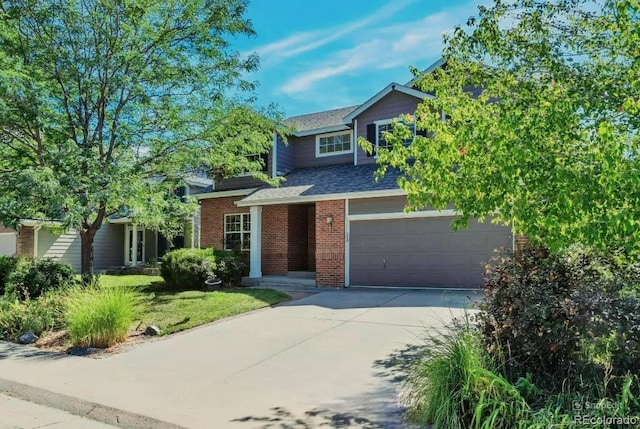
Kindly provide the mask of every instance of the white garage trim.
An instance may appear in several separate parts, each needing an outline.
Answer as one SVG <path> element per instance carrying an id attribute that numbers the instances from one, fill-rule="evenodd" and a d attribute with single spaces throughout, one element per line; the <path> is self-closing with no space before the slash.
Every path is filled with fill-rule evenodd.
<path id="1" fill-rule="evenodd" d="M 345 262 L 344 266 L 345 270 L 345 275 L 344 279 L 346 288 L 350 285 L 350 247 L 349 243 L 350 225 L 350 220 L 348 215 L 349 211 L 349 199 L 345 199 L 345 212 L 346 216 L 345 227 Z"/>
<path id="2" fill-rule="evenodd" d="M 428 218 L 452 217 L 459 216 L 459 212 L 453 209 L 449 209 L 445 210 L 440 210 L 418 211 L 406 213 L 405 212 L 385 213 L 364 214 L 348 215 L 347 218 L 347 224 L 351 221 L 385 220 L 398 219 Z"/>

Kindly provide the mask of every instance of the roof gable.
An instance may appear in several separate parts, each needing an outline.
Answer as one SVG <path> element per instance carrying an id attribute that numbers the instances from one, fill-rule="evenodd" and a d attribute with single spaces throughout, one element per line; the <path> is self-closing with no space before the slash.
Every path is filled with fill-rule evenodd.
<path id="1" fill-rule="evenodd" d="M 428 98 L 434 98 L 432 95 L 416 90 L 407 86 L 393 82 L 380 91 L 360 106 L 344 117 L 343 124 L 349 124 L 356 118 L 371 107 L 377 103 L 390 93 L 396 91 L 421 99 Z"/>

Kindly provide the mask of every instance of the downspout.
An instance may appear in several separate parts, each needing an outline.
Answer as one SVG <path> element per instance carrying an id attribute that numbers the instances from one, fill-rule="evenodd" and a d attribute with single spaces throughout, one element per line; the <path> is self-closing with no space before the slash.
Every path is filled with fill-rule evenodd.
<path id="1" fill-rule="evenodd" d="M 358 152 L 357 135 L 357 119 L 354 119 L 353 131 L 353 135 L 354 155 L 354 165 L 357 165 Z"/>
<path id="2" fill-rule="evenodd" d="M 38 233 L 41 228 L 41 226 L 35 226 L 34 228 L 33 247 L 33 257 L 36 258 L 38 257 L 38 251 L 39 239 L 38 241 L 39 236 Z"/>
<path id="3" fill-rule="evenodd" d="M 273 138 L 272 159 L 272 178 L 278 177 L 277 176 L 277 153 L 278 139 L 277 134 L 275 131 L 273 134 Z"/>

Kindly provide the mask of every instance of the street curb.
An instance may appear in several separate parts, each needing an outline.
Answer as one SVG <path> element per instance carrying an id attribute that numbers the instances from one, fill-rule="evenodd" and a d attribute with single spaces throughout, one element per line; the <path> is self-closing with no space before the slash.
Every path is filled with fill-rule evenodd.
<path id="1" fill-rule="evenodd" d="M 166 422 L 142 415 L 106 406 L 81 399 L 6 379 L 0 377 L 0 392 L 16 398 L 52 408 L 62 410 L 78 416 L 94 420 L 117 427 L 131 429 L 186 429 L 185 427 Z"/>

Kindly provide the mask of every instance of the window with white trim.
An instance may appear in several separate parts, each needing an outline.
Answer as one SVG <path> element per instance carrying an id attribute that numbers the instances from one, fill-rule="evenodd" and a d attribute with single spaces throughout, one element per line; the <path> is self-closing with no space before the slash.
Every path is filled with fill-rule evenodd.
<path id="1" fill-rule="evenodd" d="M 389 119 L 385 120 L 375 121 L 376 127 L 376 150 L 380 148 L 386 149 L 390 148 L 390 143 L 385 140 L 384 135 L 385 132 L 392 133 L 393 131 L 393 119 Z M 408 125 L 411 131 L 413 136 L 405 141 L 405 146 L 411 143 L 416 134 L 415 122 Z M 396 123 L 404 123 L 402 120 L 398 119 Z"/>
<path id="2" fill-rule="evenodd" d="M 251 223 L 250 214 L 248 213 L 242 213 L 240 214 L 226 214 L 224 220 L 224 250 L 250 250 Z"/>
<path id="3" fill-rule="evenodd" d="M 351 131 L 342 131 L 340 132 L 325 134 L 316 136 L 316 156 L 318 157 L 342 154 L 351 153 L 353 152 L 351 137 L 352 135 Z"/>

